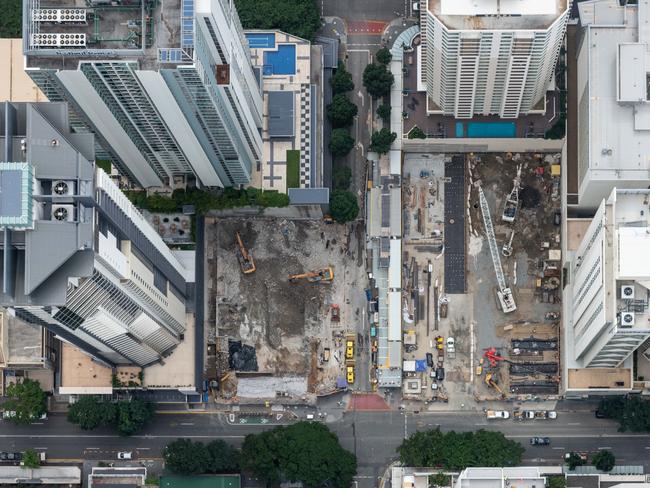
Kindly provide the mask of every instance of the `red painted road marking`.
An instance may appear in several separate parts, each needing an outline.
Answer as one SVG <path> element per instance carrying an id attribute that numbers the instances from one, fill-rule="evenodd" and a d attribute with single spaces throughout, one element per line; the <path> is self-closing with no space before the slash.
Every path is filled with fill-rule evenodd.
<path id="1" fill-rule="evenodd" d="M 382 34 L 386 27 L 388 23 L 380 21 L 351 21 L 347 23 L 348 35 L 357 35 L 378 34 Z"/>

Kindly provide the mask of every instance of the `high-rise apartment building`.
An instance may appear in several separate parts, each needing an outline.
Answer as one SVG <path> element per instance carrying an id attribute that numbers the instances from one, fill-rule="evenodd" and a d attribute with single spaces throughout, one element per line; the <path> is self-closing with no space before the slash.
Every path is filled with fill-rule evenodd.
<path id="1" fill-rule="evenodd" d="M 259 76 L 252 67 L 246 41 L 232 0 L 175 0 L 160 2 L 153 0 L 24 0 L 24 47 L 28 72 L 50 100 L 70 102 L 72 128 L 78 132 L 93 131 L 101 147 L 122 172 L 144 187 L 172 185 L 180 179 L 211 187 L 247 184 L 262 155 L 261 122 L 262 103 Z"/>
<path id="2" fill-rule="evenodd" d="M 650 294 L 650 259 L 647 251 L 650 244 L 650 190 L 614 189 L 607 199 L 603 199 L 593 219 L 568 219 L 568 240 L 580 242 L 575 248 L 568 250 L 565 268 L 565 328 L 564 365 L 567 371 L 564 377 L 567 390 L 590 390 L 613 388 L 631 389 L 632 355 L 636 350 L 650 359 L 650 316 L 648 301 Z M 608 381 L 611 376 L 616 381 Z M 574 239 L 577 234 L 581 240 Z"/>
<path id="3" fill-rule="evenodd" d="M 461 118 L 496 114 L 503 118 L 514 118 L 537 109 L 536 105 L 542 101 L 553 76 L 564 34 L 571 0 L 427 0 L 421 10 L 422 56 L 422 81 L 426 83 L 430 111 Z"/>
<path id="4" fill-rule="evenodd" d="M 578 106 L 577 124 L 578 208 L 594 211 L 614 188 L 647 188 L 650 183 L 650 92 L 648 88 L 650 69 L 650 31 L 647 27 L 650 14 L 650 8 L 646 2 L 619 2 L 615 0 L 596 0 L 578 3 L 583 41 L 578 44 L 577 87 L 574 93 Z"/>
<path id="5" fill-rule="evenodd" d="M 5 103 L 0 106 L 0 222 L 2 267 L 0 304 L 25 322 L 44 326 L 62 339 L 73 344 L 107 365 L 132 364 L 144 366 L 161 361 L 182 339 L 185 330 L 189 272 L 103 170 L 94 168 L 94 135 L 70 133 L 67 107 L 64 103 Z"/>

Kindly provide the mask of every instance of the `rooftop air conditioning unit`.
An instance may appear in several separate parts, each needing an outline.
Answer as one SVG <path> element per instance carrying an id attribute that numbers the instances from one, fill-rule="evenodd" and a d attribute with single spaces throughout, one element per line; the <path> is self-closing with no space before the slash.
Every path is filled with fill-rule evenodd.
<path id="1" fill-rule="evenodd" d="M 621 326 L 633 326 L 635 323 L 635 316 L 634 312 L 622 312 L 620 322 L 621 322 Z"/>
<path id="2" fill-rule="evenodd" d="M 74 221 L 74 205 L 52 205 L 52 220 L 64 222 L 70 222 Z"/>
<path id="3" fill-rule="evenodd" d="M 635 298 L 635 293 L 634 286 L 630 285 L 624 285 L 622 286 L 621 287 L 621 299 L 627 300 L 631 300 Z"/>
<path id="4" fill-rule="evenodd" d="M 52 182 L 52 194 L 55 196 L 69 196 L 74 195 L 74 182 L 68 181 L 59 180 Z"/>

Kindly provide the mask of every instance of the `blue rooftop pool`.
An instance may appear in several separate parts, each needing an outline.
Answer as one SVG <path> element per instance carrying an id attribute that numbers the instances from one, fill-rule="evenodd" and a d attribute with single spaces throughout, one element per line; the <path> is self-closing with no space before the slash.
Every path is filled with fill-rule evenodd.
<path id="1" fill-rule="evenodd" d="M 275 48 L 275 33 L 247 33 L 245 35 L 248 41 L 250 49 L 261 48 Z"/>
<path id="2" fill-rule="evenodd" d="M 294 75 L 296 72 L 296 48 L 295 44 L 280 44 L 275 51 L 264 51 L 264 59 L 263 74 L 267 76 L 272 75 Z"/>
<path id="3" fill-rule="evenodd" d="M 512 138 L 516 137 L 516 126 L 515 122 L 466 122 L 468 123 L 456 122 L 456 137 L 481 138 Z"/>

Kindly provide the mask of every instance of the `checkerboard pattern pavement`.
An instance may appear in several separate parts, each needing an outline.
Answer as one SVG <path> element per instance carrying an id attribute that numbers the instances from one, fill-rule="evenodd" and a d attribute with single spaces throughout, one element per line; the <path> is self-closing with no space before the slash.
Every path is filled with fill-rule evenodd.
<path id="1" fill-rule="evenodd" d="M 300 184 L 302 188 L 308 188 L 310 185 L 311 136 L 311 92 L 309 84 L 302 84 L 300 94 Z"/>

